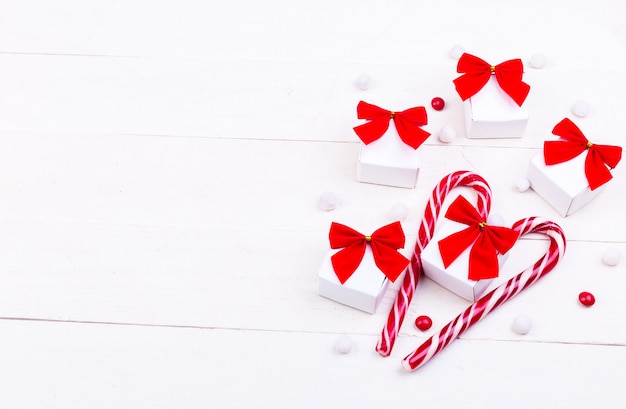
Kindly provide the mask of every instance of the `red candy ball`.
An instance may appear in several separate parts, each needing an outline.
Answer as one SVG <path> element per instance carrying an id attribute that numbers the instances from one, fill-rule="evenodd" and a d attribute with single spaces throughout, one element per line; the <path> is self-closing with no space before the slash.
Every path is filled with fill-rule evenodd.
<path id="1" fill-rule="evenodd" d="M 438 97 L 436 97 L 432 99 L 431 104 L 432 108 L 438 111 L 443 110 L 444 106 L 445 106 L 445 102 L 442 98 Z"/>
<path id="2" fill-rule="evenodd" d="M 588 292 L 581 292 L 578 297 L 581 304 L 588 307 L 593 305 L 595 303 L 595 299 L 594 295 Z"/>
<path id="3" fill-rule="evenodd" d="M 430 317 L 423 315 L 416 317 L 415 323 L 416 327 L 421 330 L 424 331 L 428 330 L 432 325 L 432 321 Z"/>

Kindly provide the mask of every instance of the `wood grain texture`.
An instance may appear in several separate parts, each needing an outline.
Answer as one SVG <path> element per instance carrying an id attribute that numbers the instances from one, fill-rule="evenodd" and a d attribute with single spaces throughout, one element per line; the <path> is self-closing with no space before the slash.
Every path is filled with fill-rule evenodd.
<path id="1" fill-rule="evenodd" d="M 626 362 L 626 270 L 623 262 L 612 268 L 601 261 L 609 247 L 626 254 L 626 224 L 622 215 L 626 188 L 626 165 L 615 168 L 613 181 L 592 203 L 565 219 L 531 190 L 520 194 L 513 187 L 558 121 L 570 116 L 593 141 L 626 146 L 623 97 L 626 93 L 626 25 L 618 0 L 573 3 L 487 0 L 421 2 L 377 0 L 338 2 L 237 1 L 220 4 L 201 1 L 26 1 L 0 3 L 0 333 L 0 408 L 231 408 L 404 407 L 473 408 L 585 407 L 624 408 L 620 373 Z M 568 240 L 566 255 L 555 271 L 493 312 L 416 373 L 404 372 L 400 360 L 464 309 L 469 303 L 423 277 L 392 355 L 383 359 L 373 350 L 400 283 L 391 284 L 376 314 L 370 315 L 322 298 L 317 291 L 317 270 L 328 249 L 327 232 L 333 220 L 367 231 L 389 222 L 392 205 L 404 203 L 410 212 L 402 223 L 408 238 L 404 253 L 410 255 L 428 196 L 444 175 L 463 168 L 484 176 L 493 190 L 493 208 L 508 224 L 527 216 L 545 216 L 562 226 Z M 526 79 L 531 84 L 529 128 L 522 139 L 472 140 L 465 138 L 462 105 L 452 85 L 456 62 L 448 53 L 455 43 L 493 62 L 520 56 L 526 64 Z M 353 131 L 359 99 L 396 110 L 422 104 L 428 108 L 430 137 L 420 149 L 422 164 L 416 189 L 403 189 L 355 182 L 359 142 Z M 543 237 L 526 237 L 516 245 L 493 287 L 516 274 L 540 257 L 548 245 Z M 320 211 L 316 200 L 325 191 L 335 192 L 341 201 L 334 211 Z M 531 316 L 533 331 L 523 337 L 510 329 L 519 313 Z M 352 353 L 342 356 L 332 348 L 342 333 L 354 340 Z M 570 106 L 581 98 L 591 105 L 588 117 L 574 118 Z M 411 322 L 422 313 L 433 318 L 433 328 L 421 333 Z M 454 142 L 444 145 L 436 136 L 444 124 L 458 132 Z M 589 309 L 576 301 L 580 291 L 592 291 L 598 302 Z M 538 51 L 549 61 L 543 69 L 531 68 L 526 62 Z M 362 72 L 372 76 L 369 90 L 358 90 L 354 81 Z M 428 107 L 433 96 L 442 96 L 448 105 L 439 113 Z"/>

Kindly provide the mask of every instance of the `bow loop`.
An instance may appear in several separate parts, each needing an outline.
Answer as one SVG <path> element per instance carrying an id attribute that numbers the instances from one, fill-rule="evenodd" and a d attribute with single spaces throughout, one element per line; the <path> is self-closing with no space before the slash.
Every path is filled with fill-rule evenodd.
<path id="1" fill-rule="evenodd" d="M 568 161 L 588 150 L 585 160 L 585 174 L 591 190 L 594 190 L 611 180 L 612 176 L 609 168 L 614 169 L 621 160 L 622 152 L 622 148 L 618 146 L 594 144 L 589 141 L 578 127 L 569 119 L 565 118 L 558 123 L 553 129 L 552 133 L 562 138 L 556 141 L 544 141 L 544 158 L 546 165 L 552 165 Z"/>
<path id="2" fill-rule="evenodd" d="M 518 106 L 522 105 L 527 97 L 530 90 L 530 86 L 522 81 L 523 73 L 523 64 L 521 59 L 514 59 L 506 61 L 494 66 L 479 58 L 468 53 L 464 53 L 459 60 L 457 67 L 457 72 L 463 75 L 453 80 L 456 89 L 460 97 L 464 101 L 476 94 L 487 84 L 491 75 L 494 74 L 500 87 L 505 92 L 513 99 Z"/>
<path id="3" fill-rule="evenodd" d="M 357 117 L 360 119 L 366 119 L 368 122 L 353 128 L 355 132 L 366 145 L 382 137 L 388 129 L 390 120 L 393 120 L 400 139 L 406 144 L 416 149 L 431 135 L 419 127 L 427 124 L 427 115 L 424 107 L 415 107 L 399 112 L 395 112 L 384 109 L 375 105 L 360 101 L 357 107 Z"/>
<path id="4" fill-rule="evenodd" d="M 518 233 L 514 230 L 499 226 L 488 226 L 478 212 L 463 196 L 459 196 L 448 208 L 445 217 L 451 220 L 468 225 L 468 227 L 439 241 L 438 244 L 444 267 L 448 268 L 466 249 L 470 247 L 468 279 L 477 280 L 497 277 L 499 268 L 497 254 L 504 254 L 510 250 L 518 239 Z"/>
<path id="5" fill-rule="evenodd" d="M 371 246 L 373 257 L 376 265 L 393 283 L 408 264 L 409 260 L 396 250 L 404 247 L 405 237 L 400 222 L 395 222 L 377 229 L 371 236 L 366 236 L 349 227 L 342 224 L 333 222 L 330 229 L 329 236 L 330 245 L 332 249 L 342 248 L 331 257 L 333 268 L 341 284 L 345 283 L 359 266 L 365 253 L 367 244 Z"/>

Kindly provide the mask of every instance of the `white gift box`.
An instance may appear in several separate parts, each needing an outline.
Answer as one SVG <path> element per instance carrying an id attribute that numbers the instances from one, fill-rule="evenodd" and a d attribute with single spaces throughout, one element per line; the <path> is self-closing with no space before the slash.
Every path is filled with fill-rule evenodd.
<path id="1" fill-rule="evenodd" d="M 375 264 L 371 248 L 367 245 L 364 256 L 359 266 L 343 285 L 341 284 L 334 271 L 331 260 L 332 255 L 341 250 L 330 250 L 325 257 L 319 269 L 318 276 L 319 294 L 334 301 L 347 305 L 372 314 L 374 313 L 383 297 L 389 281 L 386 277 Z"/>
<path id="2" fill-rule="evenodd" d="M 466 134 L 468 138 L 519 138 L 523 136 L 527 126 L 529 115 L 526 100 L 521 107 L 505 92 L 501 89 L 494 75 L 491 75 L 490 79 L 480 91 L 471 97 L 464 101 Z"/>
<path id="3" fill-rule="evenodd" d="M 473 302 L 479 299 L 487 290 L 493 279 L 472 280 L 468 279 L 470 246 L 446 269 L 443 262 L 439 248 L 438 242 L 452 234 L 467 228 L 467 225 L 446 219 L 440 219 L 437 223 L 437 227 L 432 238 L 421 253 L 421 259 L 424 275 L 440 285 L 458 295 L 468 300 Z M 488 217 L 488 224 L 493 225 L 502 225 L 501 218 L 496 215 Z M 497 255 L 500 269 L 508 257 L 508 253 L 503 255 Z"/>
<path id="4" fill-rule="evenodd" d="M 587 153 L 586 151 L 571 160 L 553 165 L 546 166 L 543 152 L 531 159 L 528 169 L 527 176 L 532 189 L 564 217 L 568 216 L 581 208 L 588 203 L 604 190 L 605 184 L 593 190 L 590 189 L 584 170 L 584 164 Z"/>
<path id="5" fill-rule="evenodd" d="M 416 186 L 419 170 L 419 152 L 403 142 L 398 135 L 393 121 L 390 121 L 389 127 L 385 134 L 380 138 L 368 144 L 361 143 L 357 167 L 357 173 L 356 177 L 357 181 L 361 182 L 392 186 L 396 187 L 413 188 Z"/>

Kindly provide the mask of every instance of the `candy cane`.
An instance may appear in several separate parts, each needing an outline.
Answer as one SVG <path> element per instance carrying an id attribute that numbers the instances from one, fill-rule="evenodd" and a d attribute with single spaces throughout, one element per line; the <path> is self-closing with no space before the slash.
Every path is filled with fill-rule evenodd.
<path id="1" fill-rule="evenodd" d="M 477 193 L 477 208 L 482 217 L 487 217 L 491 206 L 491 191 L 489 185 L 481 176 L 469 171 L 456 171 L 443 178 L 434 189 L 425 209 L 424 217 L 419 228 L 418 237 L 411 260 L 405 272 L 402 284 L 376 346 L 376 351 L 383 356 L 388 356 L 391 352 L 422 271 L 421 260 L 421 253 L 428 243 L 433 235 L 438 215 L 449 192 L 456 187 L 463 186 L 472 187 Z"/>
<path id="2" fill-rule="evenodd" d="M 520 220 L 513 225 L 513 229 L 519 232 L 521 236 L 532 233 L 541 233 L 549 236 L 550 242 L 548 250 L 535 264 L 499 286 L 470 306 L 462 313 L 444 327 L 439 333 L 426 341 L 412 353 L 405 357 L 402 364 L 405 369 L 412 371 L 422 366 L 474 324 L 483 318 L 497 307 L 530 286 L 553 269 L 565 252 L 566 242 L 562 229 L 556 223 L 535 217 Z"/>

